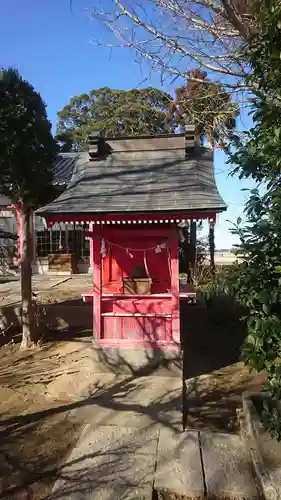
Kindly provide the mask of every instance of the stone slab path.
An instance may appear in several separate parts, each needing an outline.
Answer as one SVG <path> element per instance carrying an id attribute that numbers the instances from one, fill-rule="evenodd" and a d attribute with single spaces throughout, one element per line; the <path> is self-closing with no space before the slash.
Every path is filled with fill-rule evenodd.
<path id="1" fill-rule="evenodd" d="M 254 500 L 260 498 L 251 470 L 250 460 L 239 437 L 229 435 L 191 431 L 181 432 L 170 429 L 143 429 L 132 427 L 100 426 L 96 428 L 89 423 L 85 428 L 77 445 L 62 468 L 59 479 L 55 482 L 51 499 L 55 500 L 65 498 L 72 500 L 151 500 L 153 489 L 164 499 L 167 493 L 174 494 L 171 498 L 200 499 L 206 498 L 240 500 Z"/>
<path id="2" fill-rule="evenodd" d="M 115 376 L 102 374 L 104 384 L 97 392 L 97 382 L 101 376 L 92 372 L 88 374 L 93 383 L 89 384 L 81 394 L 81 406 L 68 413 L 68 420 L 89 423 L 96 428 L 101 425 L 106 426 L 129 427 L 143 429 L 152 429 L 169 428 L 180 431 L 182 427 L 181 405 L 182 401 L 182 383 L 180 377 L 156 377 L 152 376 L 138 377 Z M 84 403 L 87 398 L 88 404 Z"/>
<path id="3" fill-rule="evenodd" d="M 53 489 L 52 500 L 66 498 L 70 500 L 95 500 L 140 499 L 151 500 L 159 434 L 159 430 L 154 430 L 108 426 L 102 426 L 95 430 L 91 425 L 87 425 L 77 446 L 71 454 L 61 473 L 62 479 L 58 480 Z"/>
<path id="4" fill-rule="evenodd" d="M 228 434 L 200 432 L 200 444 L 201 448 L 206 490 L 211 497 L 218 498 L 233 498 L 254 500 L 259 498 L 259 494 L 253 476 L 251 458 L 240 437 Z"/>
<path id="5" fill-rule="evenodd" d="M 195 431 L 179 432 L 169 429 L 162 429 L 159 434 L 159 439 L 155 473 L 154 487 L 157 492 L 172 492 L 178 495 L 187 496 L 191 498 L 203 498 L 205 493 L 204 479 L 199 442 L 199 433 Z"/>
<path id="6" fill-rule="evenodd" d="M 112 381 L 108 380 L 104 389 L 93 394 L 93 388 L 89 387 L 83 397 L 89 397 L 89 403 L 69 412 L 67 419 L 85 421 L 85 428 L 76 446 L 62 468 L 51 497 L 54 500 L 66 498 L 70 500 L 151 500 L 153 490 L 157 491 L 161 499 L 200 499 L 206 498 L 240 500 L 254 500 L 260 498 L 252 473 L 250 456 L 246 450 L 239 436 L 224 434 L 190 431 L 181 432 L 181 379 L 173 377 L 160 377 L 120 378 L 116 377 Z M 175 496 L 164 496 L 168 493 Z"/>

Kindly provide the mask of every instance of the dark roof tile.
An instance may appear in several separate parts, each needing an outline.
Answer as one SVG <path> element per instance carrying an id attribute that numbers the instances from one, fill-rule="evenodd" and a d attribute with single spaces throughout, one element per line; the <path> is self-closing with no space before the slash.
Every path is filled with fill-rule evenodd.
<path id="1" fill-rule="evenodd" d="M 175 154 L 164 157 L 151 157 L 138 153 L 130 155 L 126 160 L 119 156 L 111 155 L 105 160 L 89 161 L 87 152 L 80 154 L 79 162 L 75 161 L 75 170 L 72 181 L 62 195 L 51 203 L 37 210 L 37 215 L 95 214 L 137 212 L 167 212 L 193 210 L 209 210 L 222 211 L 226 209 L 226 205 L 218 192 L 213 171 L 213 153 L 201 147 L 189 154 L 189 158 Z"/>
<path id="2" fill-rule="evenodd" d="M 57 156 L 55 161 L 53 165 L 53 185 L 68 185 L 72 178 L 75 173 L 75 169 L 76 163 L 79 157 L 79 153 L 59 153 Z"/>

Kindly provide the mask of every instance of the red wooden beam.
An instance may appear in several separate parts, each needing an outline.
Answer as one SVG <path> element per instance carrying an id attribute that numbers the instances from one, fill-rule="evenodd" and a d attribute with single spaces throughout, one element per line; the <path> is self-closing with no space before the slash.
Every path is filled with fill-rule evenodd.
<path id="1" fill-rule="evenodd" d="M 118 229 L 118 227 L 111 228 L 105 227 L 100 229 L 98 225 L 94 227 L 93 231 L 88 231 L 84 232 L 84 236 L 91 238 L 96 238 L 98 234 L 102 234 L 102 237 L 112 240 L 115 238 L 121 239 L 122 237 L 126 237 L 130 236 L 130 238 L 137 237 L 141 237 L 145 238 L 150 237 L 162 237 L 167 239 L 171 234 L 173 230 L 176 231 L 177 227 L 171 224 L 168 228 L 162 227 L 152 228 L 148 226 L 142 226 L 138 227 L 130 226 L 132 227 L 127 226 L 127 229 L 122 228 Z"/>
<path id="2" fill-rule="evenodd" d="M 103 222 L 120 221 L 126 223 L 133 220 L 140 221 L 147 221 L 148 225 L 153 223 L 157 223 L 161 221 L 165 222 L 167 220 L 169 224 L 171 219 L 175 222 L 177 220 L 208 219 L 216 219 L 216 215 L 219 211 L 187 211 L 183 213 L 176 211 L 172 213 L 159 213 L 155 212 L 147 213 L 128 213 L 112 214 L 108 213 L 104 214 L 97 214 L 93 213 L 85 214 L 63 214 L 47 215 L 45 216 L 47 223 L 49 226 L 57 222 Z"/>

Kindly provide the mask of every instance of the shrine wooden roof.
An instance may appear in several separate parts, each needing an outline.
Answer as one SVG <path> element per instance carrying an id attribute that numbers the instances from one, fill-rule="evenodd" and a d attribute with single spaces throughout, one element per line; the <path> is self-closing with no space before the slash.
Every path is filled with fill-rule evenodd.
<path id="1" fill-rule="evenodd" d="M 55 161 L 53 165 L 53 184 L 61 186 L 67 186 L 72 179 L 72 178 L 75 173 L 75 169 L 76 163 L 79 157 L 78 153 L 59 153 L 57 156 Z"/>
<path id="2" fill-rule="evenodd" d="M 76 163 L 79 157 L 78 153 L 59 153 L 56 158 L 53 164 L 53 185 L 60 186 L 66 186 L 70 183 L 72 179 L 75 174 L 75 169 Z M 7 208 L 7 206 L 11 204 L 11 199 L 4 195 L 0 195 L 0 207 Z"/>
<path id="3" fill-rule="evenodd" d="M 39 209 L 36 213 L 41 216 L 91 215 L 142 213 L 165 213 L 193 211 L 205 211 L 220 212 L 226 209 L 226 205 L 219 193 L 217 188 L 213 170 L 213 153 L 208 149 L 187 144 L 184 134 L 170 136 L 111 139 L 107 139 L 103 143 L 103 148 L 90 158 L 88 152 L 72 154 L 72 180 L 62 195 L 49 204 Z"/>

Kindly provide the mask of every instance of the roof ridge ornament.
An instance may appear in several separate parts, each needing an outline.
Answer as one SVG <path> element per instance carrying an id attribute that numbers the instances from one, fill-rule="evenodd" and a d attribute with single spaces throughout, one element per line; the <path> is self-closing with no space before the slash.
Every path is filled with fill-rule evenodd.
<path id="1" fill-rule="evenodd" d="M 186 155 L 188 151 L 188 150 L 193 149 L 197 146 L 196 142 L 195 129 L 194 125 L 185 125 L 185 145 Z"/>
<path id="2" fill-rule="evenodd" d="M 97 160 L 101 154 L 101 151 L 102 147 L 101 147 L 105 140 L 104 132 L 101 130 L 94 130 L 89 134 L 88 143 L 89 148 L 88 149 L 90 160 Z"/>

